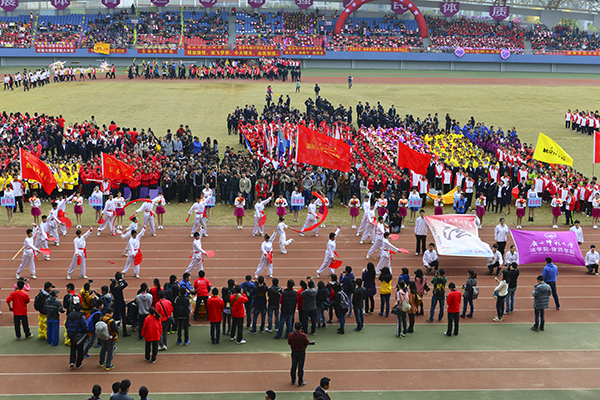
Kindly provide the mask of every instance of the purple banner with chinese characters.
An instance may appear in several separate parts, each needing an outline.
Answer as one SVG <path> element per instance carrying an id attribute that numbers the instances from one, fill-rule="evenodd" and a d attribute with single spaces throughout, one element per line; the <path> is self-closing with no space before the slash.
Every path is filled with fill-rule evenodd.
<path id="1" fill-rule="evenodd" d="M 18 6 L 18 0 L 0 0 L 0 6 L 3 10 L 7 12 L 11 12 L 15 10 Z"/>
<path id="2" fill-rule="evenodd" d="M 524 231 L 511 229 L 510 231 L 518 251 L 520 264 L 545 263 L 546 257 L 551 257 L 554 263 L 560 263 L 583 266 L 585 263 L 575 233 L 570 231 L 565 232 L 545 231 Z"/>
<path id="3" fill-rule="evenodd" d="M 451 17 L 458 13 L 459 9 L 459 2 L 444 2 L 440 3 L 440 13 L 447 17 Z"/>
<path id="4" fill-rule="evenodd" d="M 391 7 L 393 12 L 399 15 L 401 15 L 405 13 L 408 9 L 405 5 L 396 1 L 392 0 L 392 2 Z"/>
<path id="5" fill-rule="evenodd" d="M 497 21 L 501 21 L 507 18 L 508 18 L 509 14 L 510 8 L 509 6 L 490 6 L 490 17 Z"/>

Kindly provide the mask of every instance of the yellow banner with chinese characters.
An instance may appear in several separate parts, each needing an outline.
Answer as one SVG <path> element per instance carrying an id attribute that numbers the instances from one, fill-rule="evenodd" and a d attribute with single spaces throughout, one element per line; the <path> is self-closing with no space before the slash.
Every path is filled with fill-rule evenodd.
<path id="1" fill-rule="evenodd" d="M 549 137 L 540 132 L 539 135 L 533 158 L 540 161 L 551 164 L 559 164 L 573 166 L 573 159 L 554 141 Z"/>
<path id="2" fill-rule="evenodd" d="M 106 55 L 110 54 L 110 45 L 109 43 L 99 42 L 94 44 L 94 52 L 100 54 L 106 54 Z"/>

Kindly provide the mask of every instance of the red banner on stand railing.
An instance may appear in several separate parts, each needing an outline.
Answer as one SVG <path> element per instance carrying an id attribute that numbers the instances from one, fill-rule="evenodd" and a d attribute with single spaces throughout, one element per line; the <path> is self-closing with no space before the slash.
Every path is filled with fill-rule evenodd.
<path id="1" fill-rule="evenodd" d="M 309 55 L 322 56 L 326 55 L 326 51 L 324 48 L 316 47 L 309 47 L 293 46 L 289 46 L 284 49 L 283 54 L 286 55 Z"/>
<path id="2" fill-rule="evenodd" d="M 229 57 L 281 57 L 281 51 L 277 50 L 260 50 L 256 49 L 248 50 L 224 50 L 214 50 L 208 49 L 194 50 L 186 47 L 185 52 L 185 56 L 194 56 Z"/>
<path id="3" fill-rule="evenodd" d="M 140 54 L 177 54 L 178 51 L 175 49 L 166 49 L 149 48 L 145 49 L 137 49 L 137 53 Z"/>
<path id="4" fill-rule="evenodd" d="M 352 46 L 354 47 L 349 47 L 345 50 L 347 51 L 358 52 L 410 52 L 410 48 L 388 48 L 366 47 L 362 47 Z"/>
<path id="5" fill-rule="evenodd" d="M 75 53 L 76 47 L 74 43 L 35 43 L 35 53 Z"/>

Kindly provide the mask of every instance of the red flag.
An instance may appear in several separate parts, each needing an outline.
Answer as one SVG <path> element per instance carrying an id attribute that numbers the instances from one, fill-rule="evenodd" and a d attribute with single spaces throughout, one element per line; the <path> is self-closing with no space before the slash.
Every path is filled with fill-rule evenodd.
<path id="1" fill-rule="evenodd" d="M 593 159 L 593 163 L 600 163 L 600 132 L 596 131 L 594 133 L 594 148 Z"/>
<path id="2" fill-rule="evenodd" d="M 109 179 L 114 180 L 126 181 L 132 179 L 135 169 L 135 167 L 126 164 L 118 160 L 114 157 L 104 153 L 102 153 L 102 176 Z"/>
<path id="3" fill-rule="evenodd" d="M 43 186 L 44 190 L 47 194 L 51 194 L 54 189 L 57 185 L 56 179 L 48 166 L 36 157 L 21 148 L 20 151 L 21 175 L 23 179 L 31 179 L 37 181 Z"/>
<path id="4" fill-rule="evenodd" d="M 297 162 L 320 166 L 326 168 L 348 172 L 351 170 L 350 157 L 350 146 L 344 142 L 314 131 L 302 125 L 298 125 L 298 135 Z"/>
<path id="5" fill-rule="evenodd" d="M 398 145 L 398 166 L 401 168 L 407 168 L 413 171 L 418 174 L 425 175 L 430 162 L 432 156 L 429 154 L 424 154 L 416 151 L 412 149 L 403 143 L 399 142 Z"/>

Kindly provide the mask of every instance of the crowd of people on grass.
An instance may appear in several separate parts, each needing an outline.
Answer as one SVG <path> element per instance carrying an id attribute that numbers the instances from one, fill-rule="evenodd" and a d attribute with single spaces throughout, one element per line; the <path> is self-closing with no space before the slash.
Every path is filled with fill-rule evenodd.
<path id="1" fill-rule="evenodd" d="M 590 110 L 580 110 L 576 109 L 572 112 L 569 108 L 565 114 L 565 129 L 570 129 L 582 134 L 592 135 L 596 131 L 600 130 L 600 114 L 598 110 L 594 111 Z"/>
<path id="2" fill-rule="evenodd" d="M 202 140 L 183 124 L 173 133 L 169 129 L 161 139 L 152 130 L 98 123 L 93 116 L 89 121 L 67 124 L 64 118 L 24 113 L 3 113 L 0 119 L 3 131 L 0 153 L 4 170 L 2 189 L 18 179 L 17 146 L 21 146 L 47 162 L 57 177 L 58 187 L 51 197 L 55 199 L 59 190 L 68 196 L 78 189 L 84 198 L 89 198 L 97 185 L 103 195 L 129 192 L 133 196 L 160 188 L 167 203 L 192 201 L 208 186 L 223 202 L 232 205 L 240 192 L 248 209 L 258 198 L 266 199 L 268 193 L 283 194 L 289 205 L 293 191 L 305 193 L 307 207 L 312 190 L 321 191 L 333 207 L 336 196 L 345 207 L 354 194 L 363 201 L 366 190 L 374 193 L 374 201 L 383 198 L 392 204 L 390 216 L 406 217 L 407 209 L 398 204 L 416 192 L 423 200 L 432 188 L 445 194 L 456 188 L 455 200 L 465 195 L 468 207 L 479 202 L 478 215 L 483 220 L 484 210 L 509 211 L 515 205 L 515 212 L 522 212 L 517 204 L 520 194 L 525 199 L 537 196 L 566 215 L 566 223 L 573 224 L 573 212 L 585 212 L 589 217 L 599 205 L 594 201 L 599 188 L 596 180 L 586 178 L 569 167 L 551 168 L 532 159 L 533 147 L 519 141 L 515 128 L 504 131 L 471 118 L 463 125 L 446 114 L 445 123 L 435 114 L 422 118 L 409 115 L 402 118 L 393 105 L 386 111 L 381 104 L 358 103 L 355 107 L 334 106 L 321 96 L 306 101 L 306 113 L 292 106 L 290 98 L 281 96 L 277 101 L 268 101 L 260 114 L 255 107 L 238 108 L 227 119 L 229 134 L 239 134 L 239 142 L 250 150 L 235 152 L 232 148 L 219 149 L 217 140 Z M 353 168 L 349 173 L 295 165 L 289 152 L 280 156 L 280 139 L 293 140 L 298 123 L 351 144 Z M 398 168 L 395 158 L 398 141 L 416 150 L 435 155 L 424 176 Z M 103 181 L 100 166 L 100 153 L 113 154 L 126 163 L 139 166 L 131 182 Z M 35 190 L 43 201 L 48 199 L 36 182 L 23 182 L 25 201 Z M 357 118 L 359 129 L 351 125 L 353 118 Z M 531 223 L 535 213 L 533 209 L 529 213 Z"/>

